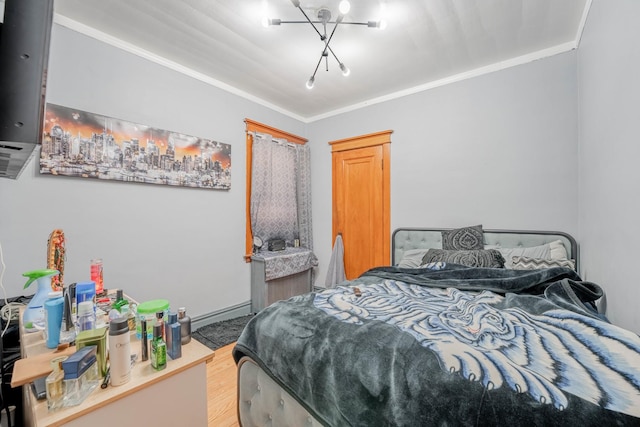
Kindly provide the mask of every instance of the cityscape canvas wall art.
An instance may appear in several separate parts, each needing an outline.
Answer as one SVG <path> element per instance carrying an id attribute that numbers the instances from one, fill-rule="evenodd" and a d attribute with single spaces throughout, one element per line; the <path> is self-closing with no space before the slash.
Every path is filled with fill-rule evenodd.
<path id="1" fill-rule="evenodd" d="M 207 139 L 182 134 L 53 104 L 47 103 L 46 107 L 40 163 L 40 173 L 45 174 L 190 187 L 229 190 L 231 183 L 231 145 Z"/>

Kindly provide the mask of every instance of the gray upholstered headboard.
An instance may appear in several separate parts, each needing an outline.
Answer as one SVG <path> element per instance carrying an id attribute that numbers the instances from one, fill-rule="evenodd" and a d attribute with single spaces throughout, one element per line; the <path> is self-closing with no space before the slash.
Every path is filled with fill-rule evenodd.
<path id="1" fill-rule="evenodd" d="M 561 240 L 567 251 L 568 257 L 576 261 L 576 271 L 579 271 L 579 260 L 578 247 L 575 239 L 570 235 L 564 232 L 548 231 L 491 230 L 483 229 L 485 245 L 497 245 L 504 248 L 527 247 L 537 246 L 549 243 L 556 240 Z M 398 228 L 392 233 L 392 265 L 396 265 L 402 258 L 404 251 L 414 249 L 428 249 L 433 248 L 442 249 L 442 231 L 447 229 Z"/>

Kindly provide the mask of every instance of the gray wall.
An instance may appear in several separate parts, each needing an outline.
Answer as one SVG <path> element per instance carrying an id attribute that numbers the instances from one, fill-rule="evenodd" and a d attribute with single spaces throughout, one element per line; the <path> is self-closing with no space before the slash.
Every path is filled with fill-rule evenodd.
<path id="1" fill-rule="evenodd" d="M 321 266 L 317 283 L 323 285 L 331 250 L 331 157 L 329 141 L 389 129 L 393 130 L 391 148 L 391 227 L 453 227 L 481 224 L 486 228 L 497 228 L 565 231 L 579 238 L 576 220 L 578 212 L 577 183 L 578 178 L 576 57 L 575 51 L 449 85 L 312 123 L 308 128 L 312 149 L 314 239 Z"/>
<path id="2" fill-rule="evenodd" d="M 595 282 L 605 287 L 608 296 L 609 316 L 611 321 L 640 334 L 640 314 L 637 309 L 640 291 L 634 268 L 638 258 L 638 243 L 640 239 L 640 204 L 639 199 L 640 167 L 639 123 L 640 87 L 638 80 L 640 73 L 640 27 L 636 24 L 640 13 L 640 3 L 636 0 L 620 0 L 614 1 L 594 0 L 592 5 L 578 52 L 580 127 L 580 150 L 579 161 L 580 183 L 580 212 L 579 217 L 582 253 L 585 279 Z"/>
<path id="3" fill-rule="evenodd" d="M 304 124 L 234 95 L 55 24 L 53 30 L 47 96 L 49 102 L 186 134 L 214 139 L 232 145 L 232 182 L 230 191 L 216 191 L 143 184 L 97 181 L 38 174 L 37 160 L 33 160 L 18 180 L 0 179 L 1 210 L 0 235 L 6 266 L 4 283 L 8 296 L 23 295 L 23 272 L 46 267 L 47 238 L 54 227 L 63 229 L 67 238 L 66 283 L 89 279 L 89 259 L 102 256 L 104 262 L 105 288 L 121 288 L 140 301 L 156 298 L 168 298 L 172 307 L 185 306 L 193 317 L 247 302 L 250 298 L 250 269 L 244 261 L 245 195 L 245 152 L 244 121 L 246 117 L 304 136 Z M 36 291 L 34 285 L 27 293 Z"/>
<path id="4" fill-rule="evenodd" d="M 636 301 L 639 291 L 626 265 L 633 265 L 633 241 L 638 240 L 637 169 L 633 163 L 640 149 L 634 140 L 640 88 L 635 83 L 639 70 L 638 35 L 631 18 L 639 15 L 640 4 L 632 0 L 612 2 L 594 1 L 579 50 L 317 121 L 308 125 L 60 26 L 54 26 L 47 96 L 48 101 L 122 119 L 232 144 L 233 178 L 230 192 L 40 176 L 33 160 L 19 180 L 0 180 L 1 210 L 0 235 L 6 267 L 3 281 L 9 297 L 22 294 L 23 272 L 46 265 L 46 239 L 53 228 L 63 228 L 67 237 L 67 282 L 87 279 L 90 257 L 105 258 L 105 286 L 123 289 L 141 300 L 165 296 L 174 306 L 185 305 L 195 317 L 249 301 L 249 267 L 244 262 L 245 150 L 243 118 L 248 117 L 311 139 L 314 236 L 320 262 L 318 284 L 323 284 L 331 249 L 331 159 L 328 141 L 392 128 L 392 229 L 402 226 L 459 226 L 481 223 L 488 228 L 554 229 L 570 232 L 580 241 L 585 277 L 604 286 L 608 292 L 611 319 L 638 332 L 638 316 L 626 301 Z"/>

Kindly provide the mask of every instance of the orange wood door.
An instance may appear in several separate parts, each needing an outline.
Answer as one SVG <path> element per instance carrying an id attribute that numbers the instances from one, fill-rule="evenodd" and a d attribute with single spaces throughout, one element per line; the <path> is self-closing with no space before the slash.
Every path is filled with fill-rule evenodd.
<path id="1" fill-rule="evenodd" d="M 337 151 L 334 145 L 333 157 L 333 237 L 341 232 L 343 241 L 345 272 L 347 279 L 353 279 L 372 267 L 390 264 L 389 207 L 389 175 L 388 166 L 389 144 L 379 144 Z"/>

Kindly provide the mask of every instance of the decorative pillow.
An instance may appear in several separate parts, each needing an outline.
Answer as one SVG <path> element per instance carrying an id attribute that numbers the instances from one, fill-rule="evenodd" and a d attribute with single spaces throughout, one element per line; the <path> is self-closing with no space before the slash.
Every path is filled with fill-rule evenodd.
<path id="1" fill-rule="evenodd" d="M 505 261 L 499 251 L 494 249 L 486 250 L 459 250 L 429 249 L 422 259 L 422 265 L 439 261 L 458 264 L 473 267 L 503 268 Z"/>
<path id="2" fill-rule="evenodd" d="M 568 255 L 565 247 L 561 240 L 557 240 L 549 243 L 550 249 L 550 258 L 553 259 L 568 259 Z"/>
<path id="3" fill-rule="evenodd" d="M 473 226 L 450 230 L 442 231 L 442 249 L 447 250 L 483 250 L 484 248 L 482 224 L 481 225 Z"/>
<path id="4" fill-rule="evenodd" d="M 550 259 L 551 257 L 551 250 L 549 244 L 545 244 L 540 246 L 528 247 L 502 248 L 495 245 L 486 245 L 484 249 L 497 249 L 501 253 L 505 260 L 505 268 L 512 269 L 512 258 L 515 256 L 522 256 L 531 258 Z"/>
<path id="5" fill-rule="evenodd" d="M 557 240 L 552 242 L 538 246 L 528 247 L 504 248 L 500 247 L 497 245 L 485 245 L 483 249 L 495 249 L 499 250 L 505 259 L 505 268 L 512 269 L 513 265 L 512 259 L 516 256 L 520 256 L 529 258 L 548 259 L 568 259 L 568 255 L 565 247 L 561 240 Z"/>
<path id="6" fill-rule="evenodd" d="M 572 259 L 549 259 L 533 258 L 521 256 L 514 256 L 512 260 L 513 264 L 513 269 L 518 270 L 531 270 L 558 267 L 566 267 L 575 270 L 575 261 Z"/>
<path id="7" fill-rule="evenodd" d="M 402 258 L 400 262 L 398 263 L 397 267 L 406 268 L 416 268 L 421 267 L 423 257 L 427 253 L 428 249 L 412 249 L 403 252 Z"/>

